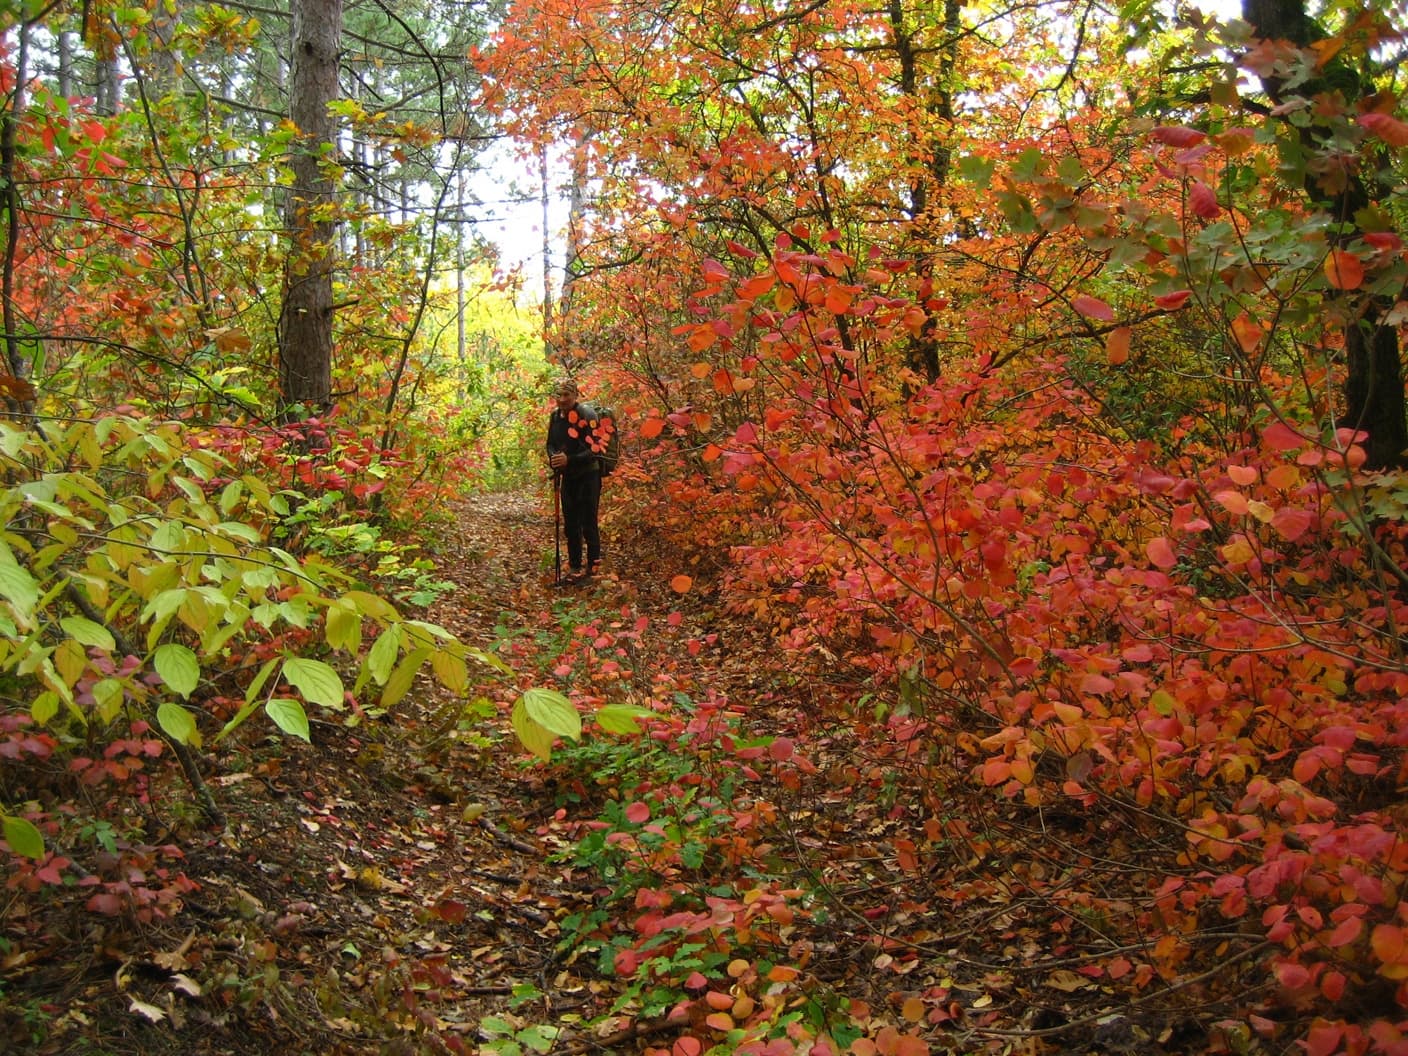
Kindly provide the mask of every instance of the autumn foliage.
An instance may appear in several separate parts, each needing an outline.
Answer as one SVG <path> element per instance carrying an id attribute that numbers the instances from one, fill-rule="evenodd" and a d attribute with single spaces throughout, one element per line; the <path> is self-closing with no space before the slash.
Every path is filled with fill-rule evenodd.
<path id="1" fill-rule="evenodd" d="M 1061 994 L 1095 987 L 1171 1051 L 1247 1051 L 1299 1042 L 1311 1053 L 1406 1051 L 1403 788 L 1405 783 L 1404 540 L 1400 474 L 1341 413 L 1358 363 L 1344 336 L 1391 305 L 1390 328 L 1402 322 L 1403 240 L 1388 212 L 1368 210 L 1337 229 L 1324 204 L 1344 199 L 1342 168 L 1403 163 L 1396 100 L 1356 101 L 1312 83 L 1300 101 L 1316 117 L 1289 121 L 1257 103 L 1242 77 L 1360 62 L 1401 37 L 1369 16 L 1304 53 L 1192 22 L 1182 38 L 1156 37 L 1150 64 L 1172 80 L 1178 56 L 1212 58 L 1200 83 L 1120 85 L 1107 64 L 1118 39 L 1078 15 L 1089 82 L 1070 86 L 1071 66 L 1003 66 L 1017 39 L 1037 47 L 1055 25 L 1013 16 L 1005 52 L 918 8 L 703 12 L 654 24 L 670 45 L 625 59 L 642 15 L 614 5 L 580 9 L 572 20 L 540 7 L 503 36 L 497 58 L 525 134 L 554 121 L 576 129 L 579 165 L 598 186 L 592 281 L 573 288 L 583 327 L 564 338 L 640 421 L 637 464 L 667 502 L 640 500 L 631 512 L 687 549 L 674 590 L 709 584 L 727 613 L 765 629 L 786 661 L 850 689 L 815 691 L 786 707 L 778 778 L 806 803 L 865 789 L 869 773 L 900 791 L 880 842 L 909 898 L 911 955 L 943 957 L 923 936 L 943 931 L 955 960 L 1018 1003 L 1061 1004 Z M 936 988 L 915 1009 L 939 1049 L 954 1014 Z M 1139 99 L 1166 89 L 1201 102 L 1160 122 Z M 972 1039 L 1011 1020 L 966 1009 Z M 709 916 L 672 915 L 686 943 Z M 901 1052 L 900 1033 L 861 1051 Z M 834 879 L 840 867 L 811 859 L 814 875 Z M 944 923 L 974 921 L 972 944 Z M 983 957 L 994 941 L 1026 952 Z"/>
<path id="2" fill-rule="evenodd" d="M 472 472 L 449 427 L 437 352 L 417 339 L 415 240 L 387 226 L 364 231 L 385 259 L 347 271 L 335 414 L 294 423 L 263 420 L 274 348 L 263 294 L 279 268 L 211 144 L 192 132 L 194 165 L 173 171 L 131 130 L 47 98 L 25 120 L 12 307 L 50 351 L 39 387 L 15 373 L 3 386 L 15 411 L 39 394 L 83 412 L 0 432 L 5 704 L 0 720 L 8 890 L 38 901 L 78 887 L 83 912 L 139 929 L 179 916 L 192 889 L 179 839 L 140 839 L 131 818 L 180 762 L 207 823 L 219 809 L 191 760 L 261 722 L 310 740 L 310 712 L 344 729 L 391 713 L 429 681 L 457 703 L 426 736 L 426 757 L 459 759 L 531 788 L 539 815 L 508 842 L 552 851 L 522 882 L 561 878 L 535 922 L 552 947 L 553 986 L 589 996 L 523 1013 L 525 982 L 468 1033 L 427 1010 L 470 995 L 439 950 L 418 963 L 390 1004 L 435 1051 L 548 1052 L 557 1043 L 675 1056 L 1067 1051 L 1408 1053 L 1408 663 L 1408 539 L 1399 336 L 1407 313 L 1400 27 L 1389 14 L 1330 6 L 1279 28 L 1056 3 L 995 12 L 969 5 L 700 3 L 675 7 L 608 2 L 517 4 L 473 60 L 485 86 L 479 104 L 508 133 L 561 161 L 574 199 L 569 286 L 544 338 L 555 359 L 615 412 L 625 453 L 607 494 L 611 576 L 591 593 L 551 600 L 520 576 L 471 647 L 411 610 L 439 593 L 381 533 L 424 518 L 448 476 Z M 471 915 L 455 885 L 417 895 L 421 917 L 459 928 Z M 109 789 L 129 820 L 120 842 L 70 805 Z M 249 164 L 276 176 L 282 129 Z M 82 202 L 96 234 L 66 223 L 57 202 Z M 134 201 L 99 192 L 125 178 L 144 187 Z M 23 967 L 38 937 L 14 926 Z M 106 851 L 78 862 L 75 832 Z M 366 876 L 339 862 L 331 885 Z"/>

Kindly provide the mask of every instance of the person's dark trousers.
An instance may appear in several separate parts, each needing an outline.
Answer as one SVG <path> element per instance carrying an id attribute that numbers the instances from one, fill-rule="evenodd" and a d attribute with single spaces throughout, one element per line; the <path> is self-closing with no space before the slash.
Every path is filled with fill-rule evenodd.
<path id="1" fill-rule="evenodd" d="M 601 544 L 598 521 L 602 481 L 599 472 L 590 472 L 574 477 L 564 477 L 561 490 L 562 513 L 570 566 L 574 571 L 582 568 L 583 549 L 584 541 L 588 568 L 594 566 L 601 560 Z"/>

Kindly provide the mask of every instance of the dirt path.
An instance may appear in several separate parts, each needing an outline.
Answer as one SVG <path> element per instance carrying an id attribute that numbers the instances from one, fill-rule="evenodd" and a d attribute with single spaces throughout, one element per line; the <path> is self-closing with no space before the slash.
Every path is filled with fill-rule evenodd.
<path id="1" fill-rule="evenodd" d="M 221 752 L 209 780 L 230 819 L 220 835 L 193 834 L 179 821 L 170 839 L 187 853 L 176 865 L 194 884 L 180 914 L 129 933 L 91 914 L 72 919 L 48 967 L 29 966 L 24 988 L 35 995 L 36 1021 L 27 1051 L 39 1053 L 397 1053 L 474 1052 L 480 1019 L 526 1004 L 541 1021 L 546 1002 L 557 1017 L 569 1011 L 587 986 L 556 962 L 557 923 L 566 908 L 590 903 L 590 891 L 567 889 L 548 857 L 561 846 L 538 772 L 528 767 L 499 714 L 436 694 L 426 679 L 394 712 L 356 727 L 314 720 L 312 744 L 257 733 L 236 750 Z M 488 649 L 499 626 L 552 605 L 551 513 L 529 495 L 495 495 L 463 501 L 437 570 L 459 586 L 428 614 L 470 644 Z M 26 1026 L 0 1022 L 22 1038 Z"/>

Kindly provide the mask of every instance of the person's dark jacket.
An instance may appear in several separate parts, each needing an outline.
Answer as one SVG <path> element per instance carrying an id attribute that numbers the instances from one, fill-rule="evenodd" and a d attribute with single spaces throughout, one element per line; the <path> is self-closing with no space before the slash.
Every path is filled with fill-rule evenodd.
<path id="1" fill-rule="evenodd" d="M 578 402 L 566 416 L 556 409 L 551 413 L 545 450 L 549 456 L 559 451 L 567 453 L 568 462 L 563 471 L 565 477 L 576 478 L 600 471 L 600 458 L 592 446 L 592 423 L 597 419 L 597 413 L 588 403 Z"/>

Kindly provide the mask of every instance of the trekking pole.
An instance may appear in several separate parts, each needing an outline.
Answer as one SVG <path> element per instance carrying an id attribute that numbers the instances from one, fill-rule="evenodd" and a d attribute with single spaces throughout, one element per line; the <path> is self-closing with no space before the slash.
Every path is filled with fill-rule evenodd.
<path id="1" fill-rule="evenodd" d="M 554 530 L 555 558 L 555 586 L 560 587 L 562 583 L 561 572 L 561 510 L 560 501 L 561 473 L 554 469 L 553 476 L 554 508 L 555 519 Z"/>

